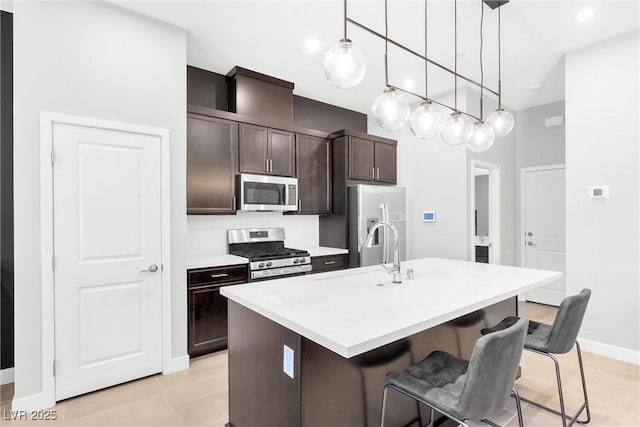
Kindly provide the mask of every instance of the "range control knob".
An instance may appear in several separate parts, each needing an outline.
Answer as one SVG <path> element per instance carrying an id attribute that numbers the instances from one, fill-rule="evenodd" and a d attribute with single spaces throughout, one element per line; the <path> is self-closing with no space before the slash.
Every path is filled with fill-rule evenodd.
<path id="1" fill-rule="evenodd" d="M 293 262 L 295 264 L 296 264 L 300 261 L 298 259 L 294 259 Z"/>
<path id="2" fill-rule="evenodd" d="M 271 267 L 272 266 L 272 262 L 270 261 L 266 263 L 267 268 L 268 267 Z"/>
<path id="3" fill-rule="evenodd" d="M 299 262 L 301 263 L 305 263 L 306 261 L 306 259 L 304 258 L 300 258 Z"/>
<path id="4" fill-rule="evenodd" d="M 266 265 L 265 264 L 261 262 L 262 263 L 259 263 L 258 267 L 261 268 L 262 268 Z"/>

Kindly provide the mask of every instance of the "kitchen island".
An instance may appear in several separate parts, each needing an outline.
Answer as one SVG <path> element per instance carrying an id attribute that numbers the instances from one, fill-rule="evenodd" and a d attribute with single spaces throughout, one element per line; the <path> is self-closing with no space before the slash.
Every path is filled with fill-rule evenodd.
<path id="1" fill-rule="evenodd" d="M 374 266 L 222 288 L 222 294 L 229 298 L 229 414 L 231 427 L 258 426 L 353 426 L 379 425 L 382 390 L 386 372 L 404 368 L 420 360 L 437 348 L 468 358 L 481 328 L 497 323 L 504 317 L 517 314 L 517 295 L 562 277 L 562 273 L 433 258 L 403 262 L 403 284 L 392 284 L 392 277 L 379 266 Z M 419 410 L 415 402 L 396 393 L 389 394 L 387 425 L 418 425 Z M 406 279 L 407 269 L 414 269 L 414 279 Z"/>

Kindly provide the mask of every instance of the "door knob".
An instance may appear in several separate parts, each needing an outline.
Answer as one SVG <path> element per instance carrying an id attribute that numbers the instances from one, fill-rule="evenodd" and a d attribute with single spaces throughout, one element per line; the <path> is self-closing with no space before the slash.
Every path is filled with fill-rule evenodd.
<path id="1" fill-rule="evenodd" d="M 158 271 L 158 266 L 155 264 L 151 264 L 148 269 L 144 270 L 141 270 L 141 272 L 153 272 L 151 273 Z"/>
<path id="2" fill-rule="evenodd" d="M 538 246 L 532 242 L 533 241 L 528 241 L 527 244 L 529 246 Z"/>
<path id="3" fill-rule="evenodd" d="M 528 232 L 527 235 L 528 237 L 532 237 L 533 235 L 533 233 L 532 232 Z"/>

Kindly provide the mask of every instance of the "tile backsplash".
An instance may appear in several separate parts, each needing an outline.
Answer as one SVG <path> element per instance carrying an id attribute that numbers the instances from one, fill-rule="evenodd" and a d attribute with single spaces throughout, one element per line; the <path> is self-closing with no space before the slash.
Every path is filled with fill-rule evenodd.
<path id="1" fill-rule="evenodd" d="M 302 249 L 318 247 L 319 243 L 319 223 L 318 216 L 310 215 L 286 215 L 276 212 L 238 212 L 237 215 L 219 216 L 211 216 L 191 215 L 187 217 L 188 233 L 188 257 L 194 257 L 227 254 L 227 237 L 226 233 L 228 229 L 247 228 L 260 228 L 281 227 L 285 228 L 285 246 Z"/>

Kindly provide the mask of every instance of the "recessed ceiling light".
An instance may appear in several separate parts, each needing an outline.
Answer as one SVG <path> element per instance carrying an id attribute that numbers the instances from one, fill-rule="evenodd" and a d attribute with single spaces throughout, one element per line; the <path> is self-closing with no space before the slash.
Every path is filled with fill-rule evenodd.
<path id="1" fill-rule="evenodd" d="M 593 9 L 584 9 L 580 11 L 579 11 L 576 16 L 576 21 L 580 22 L 581 23 L 585 23 L 589 21 L 593 18 L 595 14 Z"/>
<path id="2" fill-rule="evenodd" d="M 543 88 L 545 86 L 542 84 L 537 84 L 529 87 L 529 90 L 532 91 L 538 90 Z"/>
<path id="3" fill-rule="evenodd" d="M 415 82 L 414 80 L 410 78 L 406 78 L 403 83 L 403 88 L 407 90 L 411 90 L 415 88 Z"/>
<path id="4" fill-rule="evenodd" d="M 318 51 L 320 44 L 317 38 L 308 38 L 305 44 L 305 48 L 308 53 L 314 53 Z"/>

